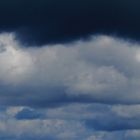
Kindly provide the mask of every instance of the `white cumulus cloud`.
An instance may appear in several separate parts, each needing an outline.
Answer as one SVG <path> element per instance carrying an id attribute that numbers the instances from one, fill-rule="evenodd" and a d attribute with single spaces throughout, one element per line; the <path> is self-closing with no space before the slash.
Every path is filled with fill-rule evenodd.
<path id="1" fill-rule="evenodd" d="M 140 77 L 139 73 L 140 69 L 140 51 L 139 44 L 133 43 L 120 39 L 108 36 L 93 36 L 90 40 L 86 41 L 79 40 L 70 44 L 63 44 L 28 47 L 23 46 L 15 39 L 15 35 L 12 33 L 4 33 L 0 35 L 0 84 L 1 88 L 0 99 L 1 104 L 8 105 L 21 105 L 44 106 L 50 104 L 63 103 L 76 101 L 77 102 L 88 102 L 88 101 L 112 104 L 112 103 L 133 104 L 140 103 L 140 96 L 139 92 L 140 88 Z"/>

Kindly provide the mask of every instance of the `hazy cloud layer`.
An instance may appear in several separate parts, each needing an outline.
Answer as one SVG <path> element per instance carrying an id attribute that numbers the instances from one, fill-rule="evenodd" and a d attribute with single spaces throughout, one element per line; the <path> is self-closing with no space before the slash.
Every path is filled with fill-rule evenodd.
<path id="1" fill-rule="evenodd" d="M 43 140 L 47 139 L 54 140 L 66 140 L 64 139 L 73 140 L 113 140 L 111 139 L 120 140 L 126 140 L 139 139 L 140 135 L 139 126 L 140 128 L 139 119 L 139 114 L 135 111 L 140 109 L 140 105 L 130 105 L 132 106 L 124 105 L 126 106 L 121 105 L 117 105 L 111 106 L 113 105 L 93 104 L 73 104 L 61 107 L 45 109 L 34 109 L 27 107 L 14 107 L 2 108 L 0 112 L 0 138 L 3 138 L 5 140 L 9 140 L 13 139 L 20 140 L 26 140 L 39 139 Z M 41 114 L 37 117 L 35 114 Z M 30 117 L 32 111 L 32 119 Z M 88 121 L 92 121 L 88 124 L 87 123 Z M 33 119 L 33 115 L 35 116 Z M 106 125 L 105 127 L 102 125 Z M 121 125 L 121 127 L 117 126 Z"/>

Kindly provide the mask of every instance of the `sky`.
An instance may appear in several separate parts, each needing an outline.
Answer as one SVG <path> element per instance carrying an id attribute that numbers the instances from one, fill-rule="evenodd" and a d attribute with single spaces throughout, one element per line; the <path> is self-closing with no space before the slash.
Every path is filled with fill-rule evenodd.
<path id="1" fill-rule="evenodd" d="M 0 139 L 5 140 L 98 140 L 140 140 L 140 59 L 140 15 L 139 0 L 62 0 L 1 0 L 0 3 Z"/>

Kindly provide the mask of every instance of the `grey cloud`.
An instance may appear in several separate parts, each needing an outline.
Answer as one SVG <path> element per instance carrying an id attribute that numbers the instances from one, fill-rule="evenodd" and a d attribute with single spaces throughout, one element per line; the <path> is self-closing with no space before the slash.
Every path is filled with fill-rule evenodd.
<path id="1" fill-rule="evenodd" d="M 41 46 L 40 48 L 32 47 L 28 48 L 24 47 L 15 39 L 14 34 L 10 34 L 1 34 L 0 39 L 0 43 L 5 45 L 5 51 L 0 53 L 0 66 L 1 64 L 0 73 L 0 104 L 3 105 L 26 106 L 43 107 L 56 106 L 74 102 L 96 102 L 110 104 L 136 104 L 140 103 L 139 89 L 140 81 L 139 71 L 140 69 L 140 53 L 139 44 L 135 44 L 124 40 L 102 35 L 98 36 L 93 36 L 90 40 L 86 41 L 79 40 L 70 44 L 62 44 L 47 46 Z"/>

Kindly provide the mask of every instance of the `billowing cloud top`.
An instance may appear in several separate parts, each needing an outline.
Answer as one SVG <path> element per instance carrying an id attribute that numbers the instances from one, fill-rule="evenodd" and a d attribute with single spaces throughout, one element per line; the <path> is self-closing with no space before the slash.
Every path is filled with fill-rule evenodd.
<path id="1" fill-rule="evenodd" d="M 57 104 L 62 104 L 72 102 L 96 102 L 110 104 L 136 104 L 140 103 L 139 89 L 140 85 L 140 78 L 139 74 L 140 68 L 140 50 L 138 44 L 131 43 L 127 41 L 107 36 L 92 36 L 90 40 L 86 41 L 79 40 L 70 44 L 33 47 L 27 48 L 22 46 L 15 38 L 14 34 L 0 34 L 0 45 L 1 49 L 0 56 L 0 66 L 1 64 L 0 79 L 1 93 L 0 104 L 4 105 L 8 105 L 43 106 L 51 106 Z"/>

